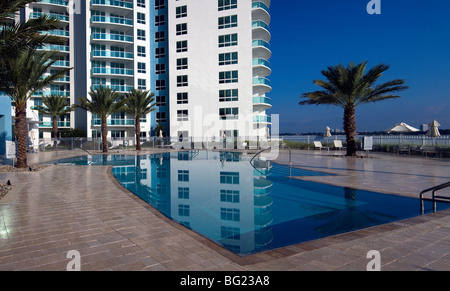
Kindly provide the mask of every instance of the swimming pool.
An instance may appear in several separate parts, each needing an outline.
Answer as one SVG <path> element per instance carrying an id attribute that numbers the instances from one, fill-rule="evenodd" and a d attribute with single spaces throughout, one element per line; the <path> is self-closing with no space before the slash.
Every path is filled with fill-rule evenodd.
<path id="1" fill-rule="evenodd" d="M 364 228 L 420 215 L 420 204 L 418 199 L 335 186 L 306 181 L 288 177 L 317 175 L 326 176 L 330 174 L 294 168 L 256 159 L 251 162 L 252 155 L 230 152 L 202 151 L 184 151 L 140 156 L 128 155 L 98 155 L 78 157 L 56 161 L 60 164 L 93 165 L 113 165 L 112 172 L 114 176 L 123 186 L 170 218 L 215 242 L 225 248 L 239 255 L 244 255 L 268 250 Z M 438 205 L 440 209 L 447 206 Z"/>

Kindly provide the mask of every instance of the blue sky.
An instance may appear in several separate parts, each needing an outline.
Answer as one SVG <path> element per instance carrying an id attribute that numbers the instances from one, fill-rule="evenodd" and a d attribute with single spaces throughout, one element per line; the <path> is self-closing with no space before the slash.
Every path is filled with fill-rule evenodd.
<path id="1" fill-rule="evenodd" d="M 272 56 L 270 60 L 272 69 L 271 79 L 273 90 L 268 95 L 272 100 L 272 108 L 268 114 L 280 114 L 280 132 L 296 132 L 323 131 L 326 126 L 342 129 L 343 110 L 337 107 L 306 105 L 302 106 L 298 105 L 302 93 L 320 89 L 311 82 L 315 79 L 325 79 L 320 72 L 329 66 L 338 64 L 359 63 L 367 60 L 369 68 L 382 62 L 391 66 L 380 79 L 380 83 L 397 78 L 404 79 L 410 88 L 400 93 L 402 98 L 364 105 L 357 108 L 356 117 L 359 132 L 387 129 L 397 123 L 404 122 L 416 127 L 436 119 L 443 129 L 450 127 L 450 0 L 381 0 L 381 15 L 369 15 L 366 10 L 369 0 L 272 0 L 271 5 L 271 40 Z"/>

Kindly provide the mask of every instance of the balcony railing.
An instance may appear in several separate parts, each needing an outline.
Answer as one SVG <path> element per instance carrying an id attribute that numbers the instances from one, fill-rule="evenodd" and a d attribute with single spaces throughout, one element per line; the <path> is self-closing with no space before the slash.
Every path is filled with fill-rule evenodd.
<path id="1" fill-rule="evenodd" d="M 113 68 L 93 68 L 92 71 L 93 74 L 97 74 L 116 75 L 121 75 L 132 76 L 134 75 L 134 71 L 131 69 Z"/>
<path id="2" fill-rule="evenodd" d="M 252 5 L 252 9 L 262 8 L 264 10 L 268 13 L 270 14 L 269 9 L 269 7 L 265 4 L 262 2 L 253 2 Z"/>
<path id="3" fill-rule="evenodd" d="M 38 48 L 38 49 L 43 50 L 53 50 L 67 52 L 71 51 L 69 46 L 61 45 L 46 45 Z"/>
<path id="4" fill-rule="evenodd" d="M 68 22 L 69 20 L 69 16 L 57 14 L 51 13 L 33 12 L 31 13 L 30 14 L 30 18 L 38 18 L 42 16 L 42 15 L 46 15 L 50 17 L 53 17 L 59 20 Z"/>
<path id="5" fill-rule="evenodd" d="M 111 85 L 107 87 L 109 87 L 113 90 L 115 90 L 119 92 L 129 92 L 134 88 L 133 86 L 121 85 Z M 107 86 L 105 85 L 101 85 L 97 84 L 92 86 L 94 90 L 95 89 L 99 89 L 102 86 Z"/>
<path id="6" fill-rule="evenodd" d="M 101 16 L 96 15 L 92 16 L 92 22 L 103 23 L 117 24 L 128 25 L 132 26 L 133 25 L 133 21 L 132 19 L 117 17 Z"/>
<path id="7" fill-rule="evenodd" d="M 69 2 L 68 1 L 60 0 L 38 0 L 37 2 L 41 3 L 52 4 L 66 6 L 68 6 Z"/>
<path id="8" fill-rule="evenodd" d="M 257 116 L 253 116 L 253 121 L 257 123 L 271 123 L 271 117 L 269 116 L 259 115 Z"/>
<path id="9" fill-rule="evenodd" d="M 39 127 L 53 127 L 53 122 L 51 121 L 44 121 L 39 123 Z M 70 127 L 70 121 L 58 121 L 57 124 L 58 127 Z"/>
<path id="10" fill-rule="evenodd" d="M 63 30 L 54 30 L 50 31 L 44 31 L 40 33 L 46 34 L 60 36 L 69 37 L 70 35 L 69 31 Z"/>
<path id="11" fill-rule="evenodd" d="M 252 24 L 252 28 L 262 27 L 263 28 L 269 31 L 270 31 L 270 27 L 264 22 L 259 20 L 257 21 L 253 21 Z"/>
<path id="12" fill-rule="evenodd" d="M 271 99 L 267 97 L 253 97 L 253 104 L 267 104 L 271 105 Z"/>
<path id="13" fill-rule="evenodd" d="M 266 48 L 270 50 L 270 44 L 267 42 L 263 40 L 253 40 L 252 42 L 252 46 L 255 47 L 261 46 Z"/>
<path id="14" fill-rule="evenodd" d="M 63 91 L 52 90 L 48 91 L 37 91 L 32 95 L 35 96 L 48 96 L 53 95 L 66 96 L 70 96 L 70 91 Z"/>
<path id="15" fill-rule="evenodd" d="M 253 84 L 256 85 L 264 85 L 271 86 L 271 83 L 269 79 L 265 78 L 255 77 L 257 78 L 253 78 Z"/>
<path id="16" fill-rule="evenodd" d="M 270 68 L 270 62 L 264 59 L 257 58 L 259 59 L 253 59 L 252 61 L 252 65 L 255 66 L 265 66 L 269 68 Z"/>
<path id="17" fill-rule="evenodd" d="M 105 40 L 120 41 L 133 43 L 133 38 L 132 36 L 117 34 L 99 33 L 93 33 L 92 36 L 92 40 Z"/>
<path id="18" fill-rule="evenodd" d="M 122 1 L 110 0 L 92 0 L 92 5 L 103 5 L 119 7 L 133 9 L 133 3 L 131 2 Z"/>
<path id="19" fill-rule="evenodd" d="M 108 119 L 107 121 L 107 125 L 110 126 L 134 126 L 135 122 L 133 119 Z M 92 125 L 96 126 L 101 125 L 101 120 L 99 119 L 92 119 Z"/>
<path id="20" fill-rule="evenodd" d="M 92 56 L 95 57 L 105 57 L 120 58 L 133 59 L 133 53 L 118 51 L 97 50 L 96 50 L 92 51 Z"/>

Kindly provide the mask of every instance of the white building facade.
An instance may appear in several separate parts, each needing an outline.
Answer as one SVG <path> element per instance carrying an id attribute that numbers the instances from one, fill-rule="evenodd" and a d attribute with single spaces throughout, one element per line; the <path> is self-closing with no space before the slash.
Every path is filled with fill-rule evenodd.
<path id="1" fill-rule="evenodd" d="M 270 118 L 265 111 L 271 108 L 270 99 L 265 95 L 272 90 L 269 81 L 266 77 L 271 73 L 269 61 L 271 54 L 269 43 L 271 35 L 269 31 L 270 17 L 269 10 L 270 0 L 259 1 L 241 0 L 168 0 L 168 45 L 169 97 L 170 135 L 173 140 L 189 139 L 195 141 L 212 141 L 224 138 L 263 138 L 267 137 Z"/>

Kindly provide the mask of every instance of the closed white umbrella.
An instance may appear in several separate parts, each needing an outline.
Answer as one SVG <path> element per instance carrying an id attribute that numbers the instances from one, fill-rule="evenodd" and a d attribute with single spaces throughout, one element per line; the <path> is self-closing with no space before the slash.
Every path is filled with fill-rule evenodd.
<path id="1" fill-rule="evenodd" d="M 441 136 L 439 131 L 438 128 L 441 125 L 435 120 L 428 125 L 430 125 L 430 129 L 427 131 L 426 135 L 430 137 L 437 137 Z"/>
<path id="2" fill-rule="evenodd" d="M 331 137 L 332 135 L 331 136 L 330 128 L 327 126 L 325 129 L 324 137 Z"/>

